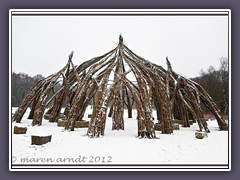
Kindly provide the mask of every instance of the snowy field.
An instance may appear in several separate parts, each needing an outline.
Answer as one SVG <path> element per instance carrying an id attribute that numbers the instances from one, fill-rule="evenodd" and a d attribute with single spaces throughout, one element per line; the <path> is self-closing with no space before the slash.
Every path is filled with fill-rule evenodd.
<path id="1" fill-rule="evenodd" d="M 208 121 L 210 132 L 207 138 L 199 139 L 195 139 L 195 133 L 198 129 L 196 122 L 189 128 L 180 127 L 180 130 L 175 130 L 173 134 L 167 135 L 156 130 L 156 134 L 159 139 L 139 139 L 137 136 L 137 123 L 136 119 L 125 119 L 125 130 L 111 131 L 111 118 L 108 118 L 106 123 L 105 136 L 100 138 L 90 138 L 86 136 L 87 128 L 79 128 L 71 132 L 65 131 L 63 127 L 58 127 L 56 123 L 50 123 L 44 119 L 42 126 L 31 126 L 31 120 L 27 119 L 29 110 L 25 114 L 21 123 L 12 123 L 12 130 L 14 126 L 28 127 L 27 134 L 20 135 L 12 134 L 12 164 L 29 164 L 71 164 L 92 165 L 105 164 L 109 165 L 113 164 L 124 165 L 128 164 L 161 165 L 180 165 L 184 164 L 193 165 L 228 165 L 228 131 L 219 131 L 216 120 Z M 39 146 L 35 145 L 31 145 L 31 135 L 52 135 L 52 142 Z M 85 120 L 90 120 L 85 113 Z M 136 112 L 132 115 L 136 117 Z M 92 111 L 89 107 L 88 112 Z M 14 107 L 13 112 L 17 109 Z"/>

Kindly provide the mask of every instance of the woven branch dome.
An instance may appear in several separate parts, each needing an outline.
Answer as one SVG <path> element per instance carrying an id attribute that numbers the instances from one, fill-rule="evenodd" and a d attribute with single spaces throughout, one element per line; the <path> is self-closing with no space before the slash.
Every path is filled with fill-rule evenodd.
<path id="1" fill-rule="evenodd" d="M 32 107 L 28 118 L 33 119 L 32 125 L 41 125 L 44 114 L 50 114 L 49 122 L 57 122 L 62 108 L 65 107 L 64 114 L 67 120 L 66 128 L 73 131 L 75 127 L 76 121 L 81 121 L 90 102 L 93 102 L 93 110 L 88 129 L 88 136 L 93 137 L 103 136 L 107 114 L 107 110 L 110 109 L 108 116 L 112 118 L 113 130 L 124 129 L 124 121 L 123 114 L 126 107 L 128 110 L 128 117 L 132 118 L 132 112 L 133 106 L 137 110 L 138 132 L 138 136 L 142 137 L 155 138 L 154 124 L 152 120 L 152 109 L 156 108 L 157 119 L 161 126 L 162 133 L 168 134 L 173 132 L 173 122 L 176 118 L 182 121 L 183 126 L 190 127 L 189 120 L 191 119 L 198 123 L 200 131 L 204 130 L 209 133 L 206 121 L 204 120 L 202 104 L 206 106 L 213 114 L 217 120 L 220 130 L 227 130 L 228 128 L 226 123 L 220 115 L 217 106 L 207 92 L 198 84 L 176 73 L 172 68 L 168 58 L 166 58 L 168 68 L 166 69 L 143 58 L 131 51 L 123 42 L 123 38 L 120 34 L 118 46 L 105 54 L 86 61 L 78 66 L 74 66 L 72 61 L 73 55 L 73 51 L 69 56 L 67 64 L 58 72 L 47 77 L 34 84 L 20 105 L 13 117 L 13 121 L 20 122 L 27 108 Z M 53 89 L 60 84 L 59 91 L 52 93 Z M 135 82 L 128 77 L 135 77 Z M 110 80 L 113 83 L 109 84 Z M 44 111 L 49 108 L 47 112 Z"/>

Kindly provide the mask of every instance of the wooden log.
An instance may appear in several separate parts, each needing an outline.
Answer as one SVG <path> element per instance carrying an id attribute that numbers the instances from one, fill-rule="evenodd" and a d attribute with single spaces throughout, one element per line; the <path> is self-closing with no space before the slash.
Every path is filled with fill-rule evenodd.
<path id="1" fill-rule="evenodd" d="M 94 105 L 93 113 L 90 121 L 90 125 L 88 131 L 88 135 L 91 137 L 99 137 L 104 135 L 105 128 L 105 124 L 107 112 L 108 102 L 109 104 L 109 99 L 111 99 L 111 95 L 114 88 L 117 84 L 117 82 L 116 82 L 109 88 L 107 88 L 107 85 L 108 79 L 112 70 L 116 64 L 116 63 L 114 60 L 106 69 L 106 70 L 103 76 L 102 81 L 96 94 Z"/>
<path id="2" fill-rule="evenodd" d="M 51 114 L 44 114 L 44 116 L 43 116 L 45 120 L 49 120 L 49 122 L 56 122 L 60 119 L 61 119 L 65 120 L 66 118 L 66 116 L 65 115 L 61 113 L 62 114 L 58 114 L 57 118 L 53 121 L 51 121 L 53 115 Z"/>
<path id="3" fill-rule="evenodd" d="M 53 115 L 51 114 L 44 114 L 44 118 L 45 120 L 49 120 L 49 122 L 56 122 L 60 119 L 66 119 L 66 116 L 65 115 L 61 113 L 62 114 L 58 114 L 58 117 L 53 121 L 51 121 Z"/>
<path id="4" fill-rule="evenodd" d="M 14 134 L 26 134 L 27 130 L 27 127 L 20 127 L 14 126 Z"/>
<path id="5" fill-rule="evenodd" d="M 50 120 L 52 116 L 51 114 L 44 114 L 44 119 L 46 120 Z"/>
<path id="6" fill-rule="evenodd" d="M 66 129 L 71 129 L 71 131 L 74 131 L 74 129 L 77 117 L 81 108 L 82 107 L 78 104 L 85 98 L 85 95 L 84 95 L 87 90 L 88 86 L 93 75 L 100 69 L 108 65 L 109 65 L 105 70 L 104 76 L 104 83 L 101 83 L 101 86 L 100 88 L 104 88 L 106 87 L 101 87 L 107 85 L 108 76 L 110 75 L 111 71 L 115 64 L 114 58 L 113 58 L 108 61 L 107 61 L 114 51 L 112 53 L 105 57 L 102 57 L 102 58 L 98 63 L 91 66 L 86 74 L 86 75 L 81 84 L 76 91 L 76 93 L 73 100 L 72 106 L 69 113 L 68 118 L 68 127 L 67 125 Z M 99 92 L 98 90 L 97 94 Z M 107 77 L 105 77 L 106 76 L 107 74 Z"/>
<path id="7" fill-rule="evenodd" d="M 46 109 L 46 104 L 47 98 L 49 93 L 56 83 L 59 77 L 60 77 L 61 71 L 55 75 L 50 78 L 51 79 L 46 80 L 45 85 L 46 86 L 41 93 L 39 100 L 36 105 L 34 112 L 32 124 L 33 126 L 36 125 L 41 125 L 45 109 Z M 64 70 L 63 68 L 62 70 Z M 66 66 L 65 67 L 66 69 Z"/>
<path id="8" fill-rule="evenodd" d="M 75 126 L 75 128 L 88 128 L 89 126 L 89 121 L 81 120 L 80 121 L 76 121 Z M 68 123 L 68 121 L 67 120 L 63 120 L 59 119 L 57 125 L 57 126 L 62 127 L 66 127 Z"/>
<path id="9" fill-rule="evenodd" d="M 68 123 L 68 121 L 66 120 L 59 119 L 57 123 L 57 126 L 62 127 L 66 127 Z"/>
<path id="10" fill-rule="evenodd" d="M 103 78 L 103 81 L 99 87 L 102 89 L 99 89 L 95 98 L 95 102 L 93 111 L 93 115 L 90 121 L 89 127 L 87 133 L 89 137 L 99 137 L 100 135 L 104 135 L 105 125 L 106 118 L 107 114 L 107 108 L 113 95 L 114 90 L 118 84 L 125 76 L 125 75 L 129 73 L 131 71 L 129 71 L 119 76 L 117 81 L 112 84 L 110 88 L 108 88 L 104 85 L 108 85 L 106 83 L 106 77 Z M 109 76 L 109 74 L 105 74 L 104 76 Z M 103 91 L 104 89 L 104 93 L 102 93 Z"/>
<path id="11" fill-rule="evenodd" d="M 58 115 L 57 119 L 61 119 L 65 120 L 66 118 L 67 117 L 63 114 L 62 113 L 58 114 Z"/>
<path id="12" fill-rule="evenodd" d="M 90 84 L 90 86 L 87 90 L 85 98 L 82 103 L 81 106 L 82 106 L 77 117 L 77 119 L 81 119 L 79 120 L 83 119 L 84 115 L 85 112 L 92 98 L 93 101 L 94 95 L 96 93 L 98 86 L 97 82 L 93 81 L 95 80 L 93 79 L 92 78 L 93 84 Z"/>
<path id="13" fill-rule="evenodd" d="M 16 111 L 13 117 L 13 121 L 17 121 L 15 122 L 20 123 L 22 118 L 30 104 L 31 104 L 32 100 L 33 102 L 34 100 L 39 93 L 39 91 L 42 85 L 43 85 L 43 81 L 41 80 L 34 85 L 32 87 L 23 100 L 21 104 L 17 110 Z"/>
<path id="14" fill-rule="evenodd" d="M 134 102 L 132 98 L 131 97 L 132 101 L 133 102 L 131 102 L 129 94 L 127 89 L 125 85 L 123 87 L 124 91 L 123 89 L 125 96 L 126 94 L 126 101 L 127 99 L 126 104 L 128 111 L 128 118 L 132 118 L 132 110 L 133 104 Z M 123 61 L 121 64 L 122 66 L 123 73 L 125 73 L 126 72 Z"/>
<path id="15" fill-rule="evenodd" d="M 148 84 L 152 84 L 152 83 L 150 79 L 145 79 L 140 70 L 138 67 L 138 62 L 135 61 L 133 55 L 129 53 L 129 56 L 122 54 L 125 59 L 126 62 L 129 66 L 135 76 L 137 81 L 138 87 L 133 87 L 137 90 L 132 91 L 134 90 L 126 84 L 128 84 L 126 80 L 124 84 L 128 87 L 131 92 L 135 102 L 138 107 L 138 134 L 141 138 L 145 137 L 150 138 L 156 138 L 154 128 L 154 124 L 151 119 L 152 115 L 151 109 L 152 110 L 151 106 L 152 88 L 147 89 L 146 81 L 150 83 Z M 138 103 L 135 101 L 141 101 Z"/>
<path id="16" fill-rule="evenodd" d="M 198 139 L 202 139 L 208 137 L 207 133 L 205 132 L 195 132 L 195 137 Z"/>
<path id="17" fill-rule="evenodd" d="M 81 121 L 76 121 L 75 128 L 88 128 L 89 126 L 89 121 L 85 121 L 83 120 Z"/>
<path id="18" fill-rule="evenodd" d="M 51 142 L 52 136 L 53 135 L 45 136 L 36 136 L 32 135 L 31 137 L 32 143 L 32 145 L 41 145 L 45 144 L 49 142 Z"/>
<path id="19" fill-rule="evenodd" d="M 114 94 L 112 102 L 113 108 L 112 125 L 112 130 L 124 130 L 124 120 L 123 116 L 124 110 L 124 89 L 125 85 L 124 87 L 121 81 L 116 88 L 115 87 Z M 122 58 L 121 55 L 119 59 L 118 57 L 118 60 L 116 64 L 116 67 L 114 75 L 114 82 L 116 82 L 118 78 L 118 74 L 122 74 L 124 73 L 122 67 L 123 69 L 123 65 Z"/>
<path id="20" fill-rule="evenodd" d="M 62 105 L 64 100 L 64 96 L 65 92 L 63 90 L 62 93 L 58 94 L 58 96 L 56 96 L 56 97 L 53 104 L 53 108 L 51 114 L 52 115 L 49 120 L 49 122 L 57 122 L 57 121 L 59 118 L 60 113 Z"/>
<path id="21" fill-rule="evenodd" d="M 33 117 L 36 105 L 38 101 L 40 96 L 39 95 L 37 96 L 36 97 L 32 103 L 32 105 L 31 110 L 29 114 L 28 119 L 33 119 Z"/>

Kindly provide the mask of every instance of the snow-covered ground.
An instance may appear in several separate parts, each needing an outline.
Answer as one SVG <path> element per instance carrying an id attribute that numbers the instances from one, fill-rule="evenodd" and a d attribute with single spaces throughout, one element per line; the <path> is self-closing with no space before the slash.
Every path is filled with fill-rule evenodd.
<path id="1" fill-rule="evenodd" d="M 175 165 L 187 164 L 192 165 L 209 165 L 213 164 L 218 165 L 228 164 L 228 131 L 219 131 L 216 120 L 208 121 L 210 132 L 207 138 L 199 139 L 195 139 L 195 133 L 198 129 L 196 122 L 189 128 L 180 127 L 180 130 L 175 130 L 173 134 L 167 135 L 163 134 L 156 130 L 156 134 L 159 139 L 139 139 L 137 136 L 137 123 L 136 119 L 125 119 L 125 130 L 111 131 L 111 118 L 108 118 L 106 123 L 105 136 L 100 138 L 90 138 L 86 136 L 87 128 L 76 129 L 71 132 L 65 131 L 63 127 L 58 127 L 56 123 L 50 123 L 44 119 L 42 126 L 31 126 L 31 120 L 27 119 L 28 113 L 26 113 L 21 123 L 12 123 L 12 127 L 17 126 L 28 127 L 27 134 L 21 135 L 12 134 L 12 158 L 13 164 L 92 164 L 96 165 L 101 164 L 128 164 Z M 52 135 L 52 142 L 39 146 L 35 145 L 31 145 L 31 135 Z M 89 120 L 86 112 L 84 120 Z M 92 111 L 89 107 L 88 111 Z M 13 111 L 17 110 L 14 107 Z M 136 117 L 136 112 L 133 113 Z"/>

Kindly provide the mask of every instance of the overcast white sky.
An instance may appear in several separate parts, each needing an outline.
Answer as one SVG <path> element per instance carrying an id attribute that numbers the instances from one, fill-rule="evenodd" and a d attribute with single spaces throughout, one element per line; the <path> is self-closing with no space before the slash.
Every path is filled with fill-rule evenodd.
<path id="1" fill-rule="evenodd" d="M 54 73 L 64 66 L 67 62 L 68 56 L 72 50 L 75 52 L 73 58 L 73 63 L 78 65 L 85 61 L 97 56 L 102 55 L 115 47 L 120 33 L 122 33 L 124 39 L 124 43 L 133 51 L 144 58 L 149 60 L 166 68 L 166 63 L 165 58 L 168 56 L 174 70 L 178 73 L 188 77 L 193 77 L 198 76 L 201 69 L 205 70 L 210 66 L 219 67 L 219 58 L 222 56 L 228 56 L 228 16 L 12 16 L 12 72 L 23 72 L 32 76 L 39 74 L 46 76 Z"/>

